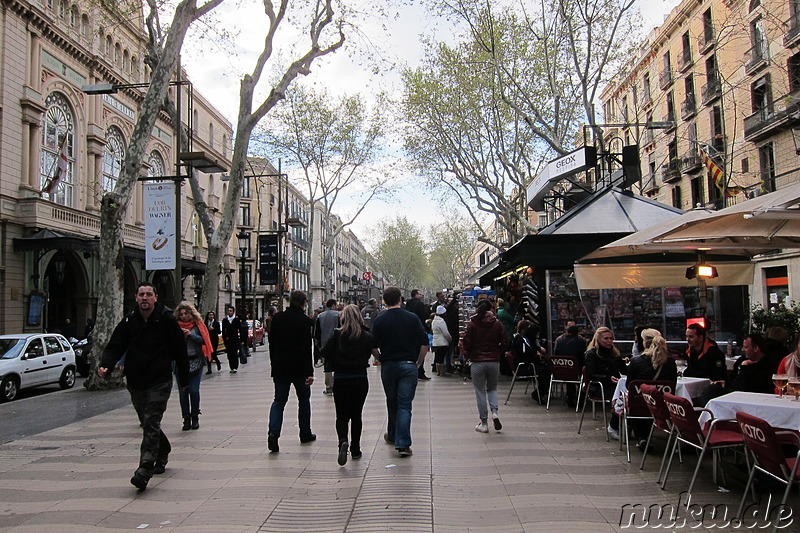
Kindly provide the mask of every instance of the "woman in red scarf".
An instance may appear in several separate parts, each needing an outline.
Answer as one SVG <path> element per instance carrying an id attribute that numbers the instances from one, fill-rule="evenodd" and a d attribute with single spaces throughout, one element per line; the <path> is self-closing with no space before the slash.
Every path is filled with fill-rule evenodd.
<path id="1" fill-rule="evenodd" d="M 190 380 L 187 388 L 178 387 L 183 420 L 182 430 L 199 429 L 200 401 L 200 396 L 199 392 L 203 369 L 211 357 L 213 349 L 207 328 L 201 316 L 192 304 L 184 301 L 179 304 L 176 311 L 178 323 L 184 332 L 189 360 Z"/>

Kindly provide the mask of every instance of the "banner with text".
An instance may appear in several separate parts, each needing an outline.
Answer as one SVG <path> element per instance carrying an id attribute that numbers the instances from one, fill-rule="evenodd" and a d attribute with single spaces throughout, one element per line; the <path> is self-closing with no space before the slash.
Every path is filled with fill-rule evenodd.
<path id="1" fill-rule="evenodd" d="M 175 269 L 176 259 L 175 200 L 175 183 L 170 181 L 162 181 L 158 182 L 144 182 L 145 245 L 146 263 L 146 270 L 164 270 Z"/>

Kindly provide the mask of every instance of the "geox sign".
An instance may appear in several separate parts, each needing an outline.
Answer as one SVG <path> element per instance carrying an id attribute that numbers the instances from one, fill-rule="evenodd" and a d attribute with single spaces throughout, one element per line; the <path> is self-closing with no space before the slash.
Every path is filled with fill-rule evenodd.
<path id="1" fill-rule="evenodd" d="M 530 208 L 541 211 L 544 207 L 542 201 L 557 182 L 562 179 L 595 167 L 597 159 L 596 148 L 591 146 L 585 146 L 549 162 L 548 164 L 532 182 L 527 190 L 527 196 Z"/>

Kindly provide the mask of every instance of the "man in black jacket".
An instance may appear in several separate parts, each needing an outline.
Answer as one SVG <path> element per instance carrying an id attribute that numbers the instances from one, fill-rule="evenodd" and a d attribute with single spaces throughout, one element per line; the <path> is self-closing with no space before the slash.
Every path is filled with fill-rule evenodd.
<path id="1" fill-rule="evenodd" d="M 406 302 L 406 310 L 411 312 L 419 318 L 423 327 L 427 333 L 428 328 L 426 324 L 427 320 L 430 319 L 430 309 L 422 300 L 422 295 L 420 291 L 414 288 L 411 293 L 411 299 Z M 432 379 L 425 374 L 424 364 L 418 368 L 418 379 L 429 380 Z"/>
<path id="2" fill-rule="evenodd" d="M 230 373 L 237 373 L 239 365 L 239 354 L 241 346 L 241 321 L 239 317 L 235 315 L 235 307 L 230 305 L 226 307 L 227 316 L 221 322 L 222 326 L 221 330 L 230 369 Z"/>
<path id="3" fill-rule="evenodd" d="M 304 443 L 315 441 L 316 437 L 311 430 L 311 422 L 310 387 L 314 380 L 312 338 L 313 320 L 305 314 L 304 309 L 308 299 L 304 292 L 296 290 L 290 294 L 290 307 L 274 315 L 269 335 L 271 371 L 275 389 L 275 395 L 270 410 L 268 436 L 268 449 L 272 452 L 279 452 L 278 438 L 281 434 L 285 406 L 288 400 L 290 387 L 294 387 L 298 402 L 299 442 Z"/>
<path id="4" fill-rule="evenodd" d="M 158 302 L 157 291 L 153 285 L 145 282 L 137 287 L 136 299 L 137 309 L 128 314 L 116 327 L 106 347 L 96 374 L 102 379 L 106 377 L 109 368 L 113 368 L 120 359 L 125 356 L 123 371 L 127 380 L 127 387 L 143 431 L 139 465 L 130 482 L 140 490 L 144 490 L 153 474 L 164 473 L 171 448 L 169 441 L 161 429 L 161 422 L 172 387 L 172 364 L 175 363 L 180 387 L 187 387 L 189 379 L 189 365 L 184 334 L 171 310 Z"/>

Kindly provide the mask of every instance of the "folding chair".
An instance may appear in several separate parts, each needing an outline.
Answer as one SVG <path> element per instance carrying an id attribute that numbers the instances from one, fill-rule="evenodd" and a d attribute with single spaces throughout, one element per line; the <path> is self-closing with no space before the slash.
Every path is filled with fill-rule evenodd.
<path id="1" fill-rule="evenodd" d="M 648 436 L 639 470 L 643 469 L 652 438 L 655 429 L 659 429 L 668 435 L 657 479 L 657 483 L 661 484 L 661 479 L 667 457 L 671 449 L 674 433 L 669 415 L 669 411 L 663 398 L 663 394 L 655 385 L 644 384 L 640 387 L 642 397 L 653 418 L 653 422 Z M 677 452 L 680 454 L 680 447 Z"/>
<path id="2" fill-rule="evenodd" d="M 623 392 L 623 412 L 621 418 L 622 429 L 621 434 L 620 445 L 624 441 L 626 447 L 627 463 L 631 463 L 630 444 L 630 438 L 628 422 L 634 420 L 642 420 L 653 421 L 653 416 L 650 411 L 642 396 L 641 385 L 646 384 L 656 386 L 657 390 L 664 392 L 673 392 L 674 388 L 674 384 L 668 381 L 635 380 L 627 385 L 627 392 Z"/>
<path id="3" fill-rule="evenodd" d="M 528 389 L 531 381 L 533 381 L 535 390 L 539 391 L 539 382 L 537 373 L 533 363 L 519 362 L 514 371 L 510 388 L 504 404 L 507 404 L 513 391 L 514 386 L 517 381 L 526 381 L 525 393 L 527 396 Z M 537 401 L 542 404 L 541 398 Z M 525 374 L 520 375 L 521 370 Z"/>
<path id="4" fill-rule="evenodd" d="M 690 501 L 691 493 L 704 456 L 707 451 L 711 449 L 713 456 L 713 469 L 712 480 L 717 483 L 717 469 L 720 464 L 719 450 L 723 449 L 744 447 L 741 433 L 737 430 L 724 429 L 718 424 L 729 421 L 715 418 L 710 410 L 703 408 L 694 408 L 690 400 L 668 393 L 664 393 L 664 400 L 669 411 L 671 423 L 675 433 L 672 452 L 666 470 L 661 488 L 665 489 L 675 452 L 680 442 L 693 447 L 700 452 L 698 460 L 687 493 L 687 501 Z M 712 416 L 712 420 L 703 428 L 699 422 L 699 415 L 703 412 L 707 412 Z M 720 468 L 723 480 L 725 486 L 724 471 Z"/>
<path id="5" fill-rule="evenodd" d="M 580 434 L 585 414 L 586 406 L 588 402 L 592 402 L 592 410 L 593 420 L 596 419 L 596 404 L 600 403 L 602 407 L 604 425 L 604 429 L 608 427 L 608 423 L 606 409 L 606 403 L 611 404 L 611 398 L 606 399 L 604 388 L 601 382 L 589 380 L 588 375 L 588 369 L 583 366 L 582 373 L 582 392 L 584 396 L 583 407 L 578 430 L 578 434 Z M 591 393 L 591 384 L 596 384 L 599 386 L 600 396 Z M 610 438 L 606 430 L 606 440 L 610 442 Z"/>
<path id="6" fill-rule="evenodd" d="M 579 390 L 583 381 L 580 364 L 578 358 L 571 356 L 552 356 L 546 360 L 550 368 L 551 376 L 548 391 L 548 396 L 546 409 L 549 410 L 550 400 L 554 383 L 558 383 L 573 384 L 577 385 Z M 575 411 L 579 411 L 577 405 Z"/>
<path id="7" fill-rule="evenodd" d="M 748 491 L 751 487 L 756 470 L 786 485 L 785 491 L 779 509 L 783 509 L 792 486 L 800 483 L 800 436 L 796 431 L 784 430 L 777 430 L 764 420 L 743 412 L 736 412 L 736 418 L 742 433 L 742 437 L 747 450 L 753 458 L 753 462 L 741 502 L 736 516 L 741 519 Z M 786 457 L 781 446 L 784 443 L 791 443 L 799 447 L 795 457 Z M 779 521 L 775 519 L 775 527 L 774 531 L 778 531 Z"/>

